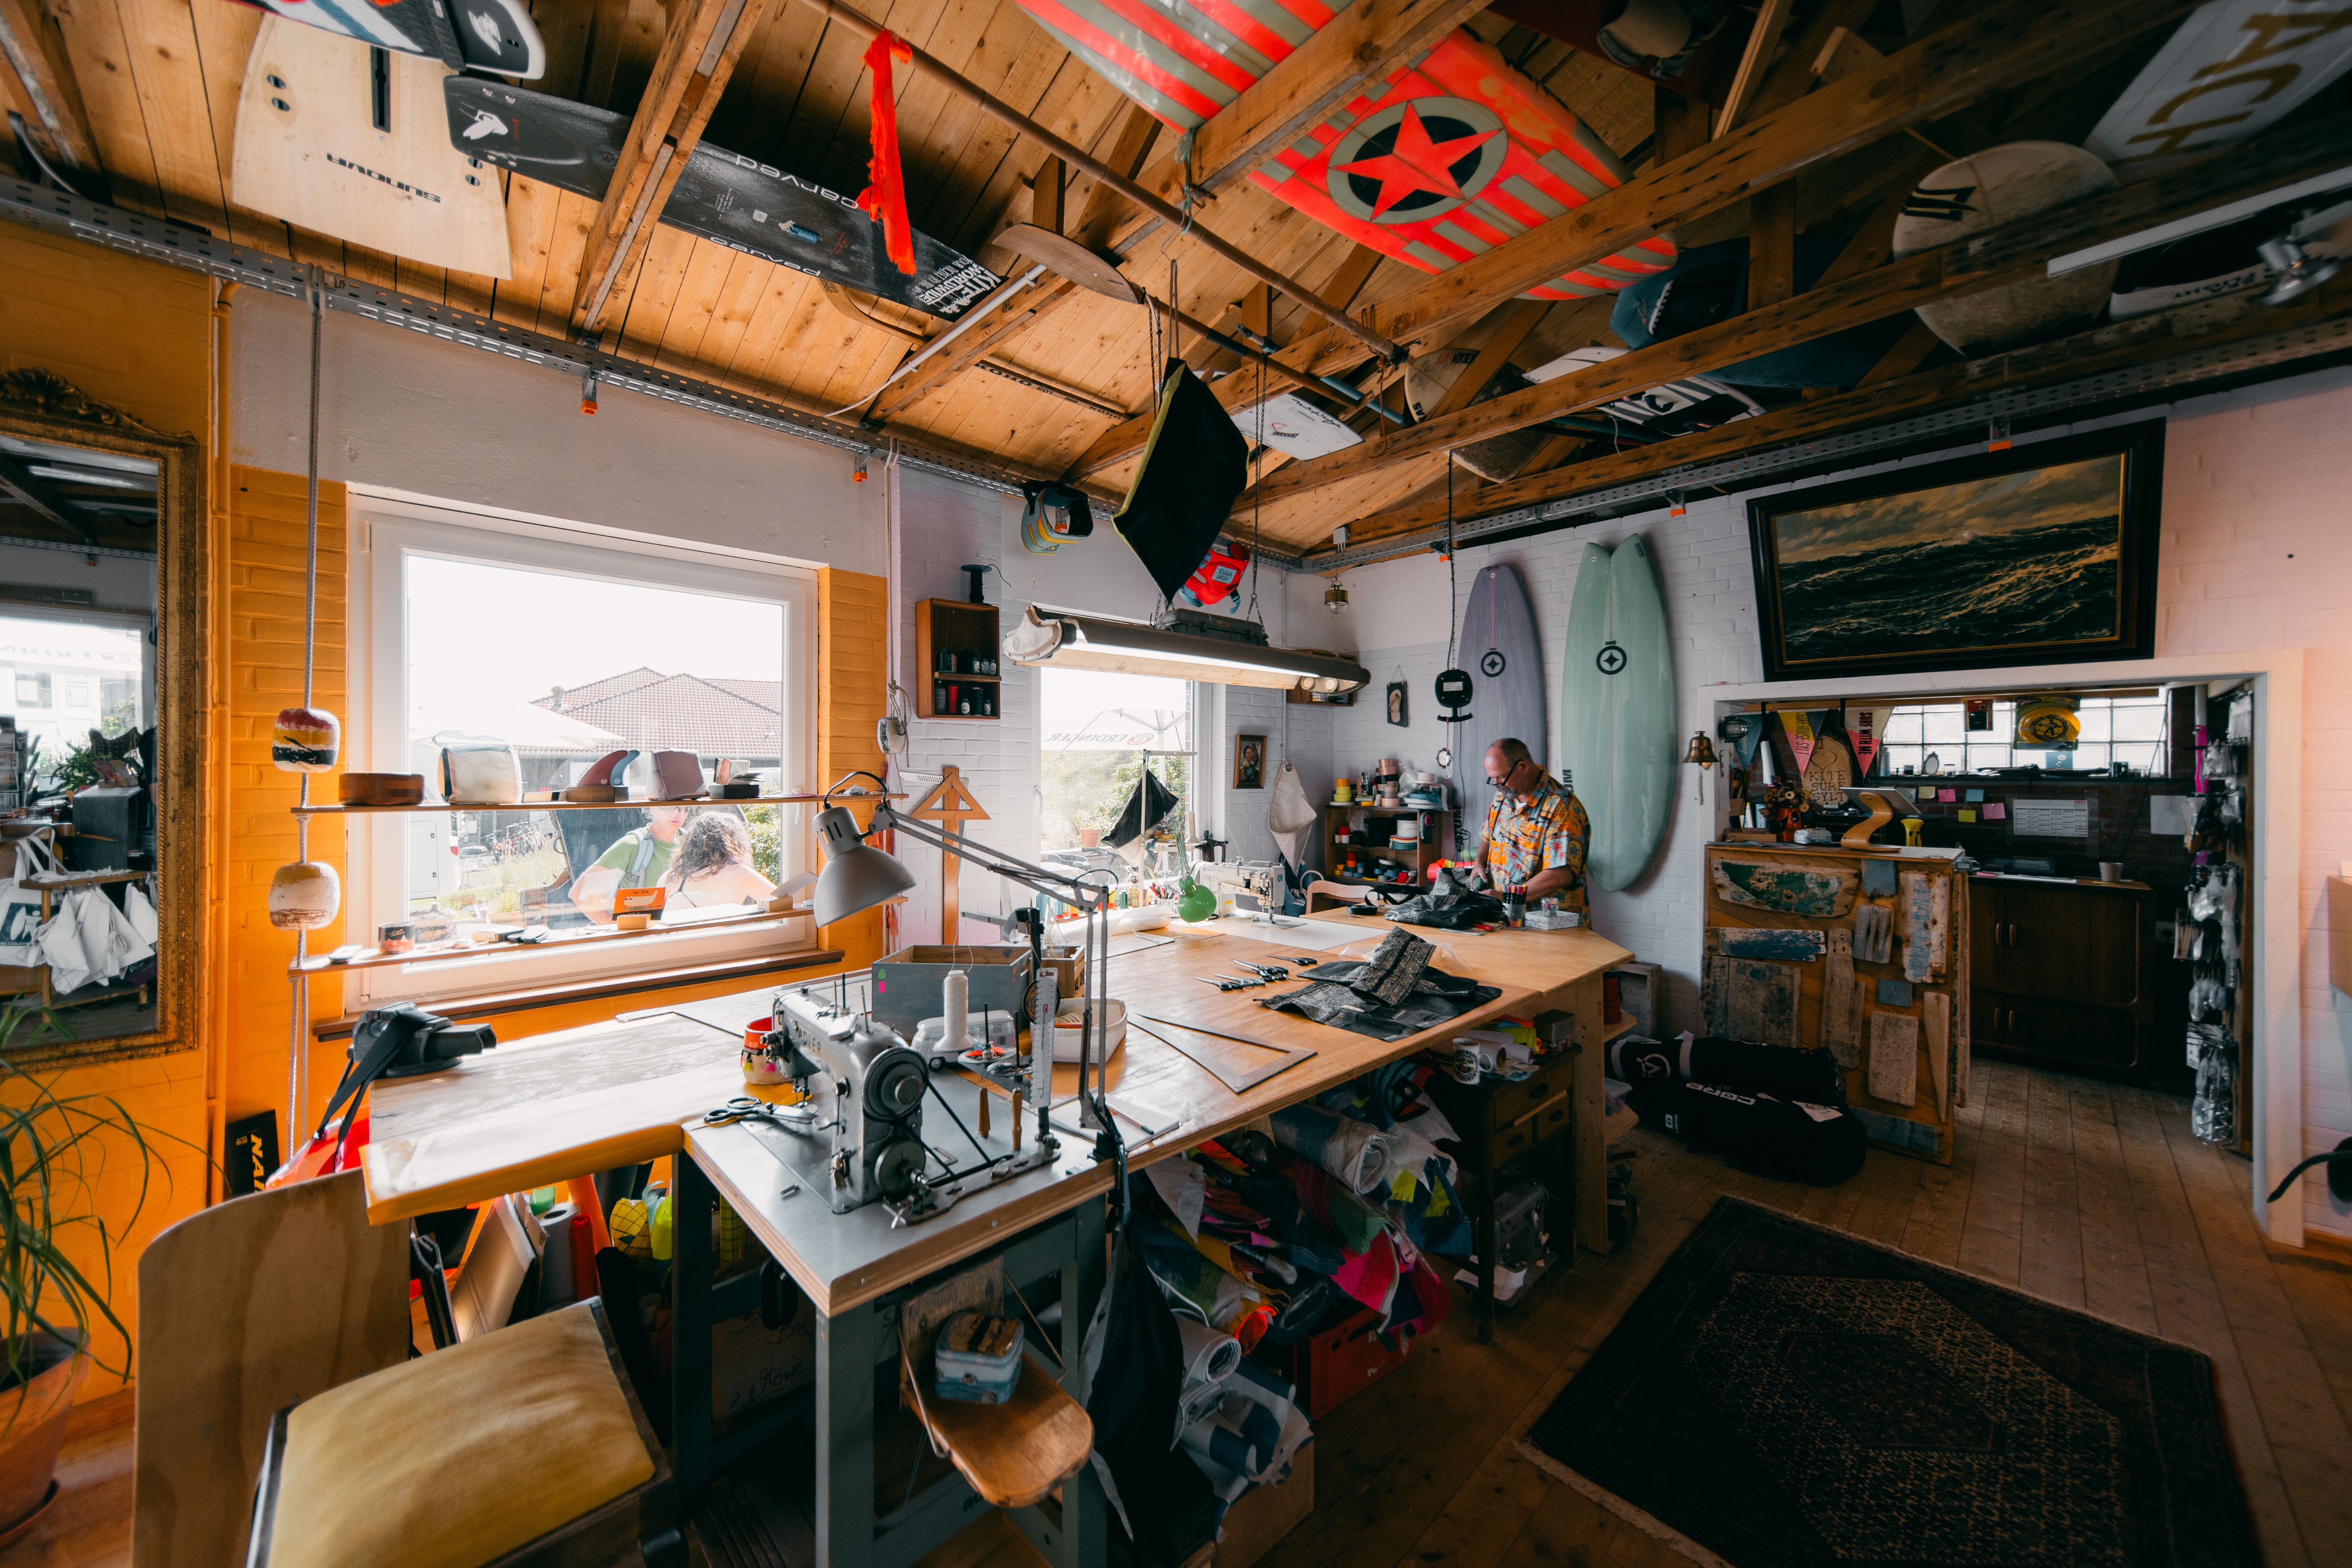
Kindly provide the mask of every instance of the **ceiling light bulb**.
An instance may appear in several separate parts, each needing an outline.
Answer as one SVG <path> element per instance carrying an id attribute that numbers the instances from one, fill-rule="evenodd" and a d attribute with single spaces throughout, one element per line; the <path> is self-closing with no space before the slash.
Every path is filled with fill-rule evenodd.
<path id="1" fill-rule="evenodd" d="M 1327 590 L 1323 597 L 1327 610 L 1336 617 L 1349 604 L 1349 594 L 1345 588 L 1335 581 Z"/>

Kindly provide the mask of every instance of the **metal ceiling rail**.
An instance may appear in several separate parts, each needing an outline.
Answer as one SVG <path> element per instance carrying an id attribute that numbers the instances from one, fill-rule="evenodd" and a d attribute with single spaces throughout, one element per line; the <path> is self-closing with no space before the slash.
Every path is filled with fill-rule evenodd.
<path id="1" fill-rule="evenodd" d="M 1018 494 L 1025 481 L 1046 478 L 934 449 L 920 442 L 880 434 L 428 300 L 321 270 L 324 307 L 577 377 L 594 376 L 599 386 L 616 386 L 674 404 L 860 454 L 897 458 L 909 466 L 976 482 L 1003 493 Z M 0 179 L 0 215 L 59 236 L 205 274 L 294 300 L 307 299 L 312 269 L 303 264 L 235 246 L 197 228 L 146 216 L 10 176 Z"/>
<path id="2" fill-rule="evenodd" d="M 1455 545 L 1469 545 L 1500 534 L 1523 534 L 1552 524 L 1619 514 L 1711 488 L 1750 488 L 1792 470 L 1860 464 L 1874 453 L 1943 437 L 1983 433 L 1995 419 L 2019 425 L 2039 416 L 2116 402 L 2148 401 L 2152 395 L 2331 353 L 2352 352 L 2352 318 L 2298 325 L 2053 386 L 2000 392 L 1962 405 L 1884 425 L 1711 461 L 1694 463 L 1601 489 L 1454 523 Z M 1303 556 L 1298 569 L 1326 574 L 1426 548 L 1445 535 L 1441 526 Z"/>

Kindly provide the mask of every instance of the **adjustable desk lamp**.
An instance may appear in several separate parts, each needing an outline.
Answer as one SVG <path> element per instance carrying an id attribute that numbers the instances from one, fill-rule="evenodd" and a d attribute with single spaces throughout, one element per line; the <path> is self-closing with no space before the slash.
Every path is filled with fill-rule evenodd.
<path id="1" fill-rule="evenodd" d="M 1107 1055 L 1103 1047 L 1109 921 L 1107 892 L 1084 879 L 1091 873 L 1064 873 L 1003 854 L 937 825 L 894 813 L 887 798 L 878 799 L 869 826 L 860 832 L 849 809 L 831 802 L 853 779 L 870 779 L 878 796 L 887 789 L 882 779 L 860 769 L 845 774 L 824 793 L 816 826 L 826 862 L 816 881 L 813 910 L 817 925 L 828 925 L 908 893 L 916 879 L 895 856 L 865 841 L 869 836 L 894 831 L 1042 894 L 1073 904 L 1087 919 L 1087 983 L 1078 1074 L 1081 1125 L 1097 1132 L 1097 1159 L 1113 1159 L 1122 1214 L 1126 1198 L 1123 1148 L 1107 1101 Z M 1053 1016 L 1036 1016 L 1033 1008 L 1032 1055 L 1044 1068 L 1037 1108 L 1039 1139 L 1049 1137 Z M 1041 909 L 1016 909 L 1013 918 L 1027 927 L 1033 959 L 1033 985 L 1042 984 L 1045 920 Z"/>

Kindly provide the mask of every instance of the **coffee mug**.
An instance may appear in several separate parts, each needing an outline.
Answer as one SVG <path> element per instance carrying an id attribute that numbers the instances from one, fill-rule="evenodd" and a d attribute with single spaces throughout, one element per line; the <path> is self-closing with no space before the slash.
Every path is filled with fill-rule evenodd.
<path id="1" fill-rule="evenodd" d="M 2123 879 L 2124 865 L 2118 862 L 2100 862 L 2099 867 L 2100 881 L 2111 883 L 2117 882 Z"/>

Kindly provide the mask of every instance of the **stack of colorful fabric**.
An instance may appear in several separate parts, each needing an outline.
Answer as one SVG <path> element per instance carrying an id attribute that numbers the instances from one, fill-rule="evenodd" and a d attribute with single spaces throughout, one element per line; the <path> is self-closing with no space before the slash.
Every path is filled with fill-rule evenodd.
<path id="1" fill-rule="evenodd" d="M 1454 1131 L 1421 1091 L 1431 1069 L 1415 1063 L 1362 1079 L 1313 1104 L 1291 1108 L 1271 1118 L 1271 1131 L 1240 1131 L 1148 1172 L 1156 1204 L 1144 1199 L 1136 1227 L 1144 1258 L 1176 1311 L 1237 1338 L 1244 1348 L 1281 1347 L 1367 1309 L 1381 1314 L 1384 1330 L 1423 1331 L 1442 1321 L 1449 1306 L 1442 1274 L 1428 1256 L 1459 1258 L 1471 1251 L 1470 1226 L 1454 1188 L 1454 1165 L 1434 1145 Z"/>

